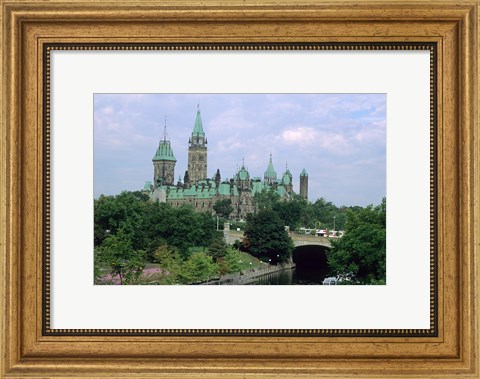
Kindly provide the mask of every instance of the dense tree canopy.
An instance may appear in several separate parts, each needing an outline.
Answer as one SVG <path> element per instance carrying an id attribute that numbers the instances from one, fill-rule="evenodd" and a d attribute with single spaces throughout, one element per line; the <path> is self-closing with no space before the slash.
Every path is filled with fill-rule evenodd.
<path id="1" fill-rule="evenodd" d="M 229 199 L 224 199 L 220 200 L 217 200 L 213 206 L 213 209 L 217 215 L 224 218 L 228 218 L 233 211 L 235 209 L 232 207 L 231 200 Z"/>
<path id="2" fill-rule="evenodd" d="M 140 192 L 124 192 L 115 196 L 102 196 L 94 201 L 94 231 L 95 273 L 96 283 L 105 279 L 105 271 L 109 271 L 110 275 L 120 279 L 121 284 L 135 283 L 139 278 L 147 262 L 161 267 L 163 273 L 159 282 L 166 284 L 183 284 L 204 282 L 216 276 L 241 271 L 241 253 L 226 244 L 222 235 L 216 231 L 216 221 L 209 212 L 197 212 L 190 206 L 173 207 L 169 204 L 150 201 L 147 195 Z M 336 275 L 347 275 L 356 283 L 385 283 L 385 230 L 385 199 L 378 207 L 338 207 L 322 198 L 312 203 L 294 194 L 289 201 L 283 201 L 274 190 L 257 193 L 254 200 L 256 212 L 248 215 L 246 224 L 242 223 L 244 238 L 240 248 L 254 256 L 264 260 L 270 259 L 272 263 L 286 261 L 292 256 L 293 244 L 286 227 L 291 231 L 304 227 L 308 228 L 346 230 L 345 236 L 333 242 L 333 247 L 328 259 L 329 268 Z M 226 217 L 231 213 L 231 200 L 220 200 L 215 203 L 214 208 L 217 214 Z"/>
<path id="3" fill-rule="evenodd" d="M 134 249 L 139 249 L 143 248 L 143 238 L 142 229 L 148 198 L 139 192 L 123 192 L 116 196 L 106 196 L 102 195 L 94 201 L 94 242 L 95 246 L 100 246 L 105 238 L 111 235 L 116 235 L 121 227 L 129 237 Z"/>
<path id="4" fill-rule="evenodd" d="M 145 254 L 143 250 L 133 250 L 131 242 L 124 230 L 120 229 L 116 234 L 107 236 L 98 252 L 97 259 L 106 264 L 111 268 L 111 274 L 113 277 L 118 276 L 120 280 L 120 284 L 129 284 L 140 276 L 145 266 Z"/>
<path id="5" fill-rule="evenodd" d="M 280 203 L 280 197 L 276 191 L 271 187 L 269 190 L 258 192 L 254 195 L 254 203 L 257 211 L 268 210 L 272 210 L 275 204 Z"/>
<path id="6" fill-rule="evenodd" d="M 218 268 L 212 256 L 199 252 L 193 254 L 192 249 L 212 247 L 216 259 L 226 255 L 226 244 L 217 237 L 215 221 L 210 213 L 195 212 L 191 206 L 173 207 L 168 204 L 149 201 L 148 197 L 139 192 L 123 192 L 116 196 L 102 196 L 94 201 L 94 234 L 95 256 L 95 274 L 96 282 L 102 282 L 102 273 L 108 269 L 111 275 L 120 279 L 120 285 L 136 282 L 141 275 L 147 261 L 159 263 L 167 275 L 162 276 L 161 281 L 165 284 L 183 284 L 206 281 L 218 274 Z M 226 265 L 226 271 L 231 269 Z"/>
<path id="7" fill-rule="evenodd" d="M 346 232 L 342 238 L 334 241 L 333 246 L 327 257 L 329 266 L 331 270 L 334 274 L 349 277 L 353 283 L 368 284 L 384 284 L 386 279 L 386 200 L 384 198 L 381 204 L 375 207 L 369 206 L 356 212 L 349 210 L 347 211 Z"/>
<path id="8" fill-rule="evenodd" d="M 224 236 L 220 234 L 215 238 L 213 240 L 209 247 L 208 251 L 210 256 L 212 256 L 216 261 L 220 258 L 222 258 L 226 255 L 228 246 L 223 237 Z"/>
<path id="9" fill-rule="evenodd" d="M 164 203 L 152 202 L 143 194 L 136 192 L 123 192 L 116 196 L 102 196 L 94 202 L 94 243 L 96 247 L 100 247 L 108 236 L 116 235 L 121 227 L 129 240 L 133 250 L 145 250 L 149 258 L 153 259 L 153 254 L 157 247 L 166 243 L 178 249 L 180 254 L 184 259 L 188 259 L 190 248 L 196 246 L 209 246 L 215 235 L 215 222 L 209 213 L 195 212 L 191 206 L 184 206 L 176 208 Z"/>
<path id="10" fill-rule="evenodd" d="M 243 247 L 251 254 L 257 257 L 270 259 L 274 262 L 278 261 L 282 262 L 286 261 L 290 258 L 293 247 L 293 243 L 286 230 L 284 223 L 274 210 L 265 209 L 253 214 L 248 215 L 247 222 L 244 233 Z"/>
<path id="11" fill-rule="evenodd" d="M 280 218 L 292 231 L 301 227 L 322 229 L 335 230 L 342 230 L 345 228 L 346 212 L 349 209 L 357 212 L 362 207 L 339 207 L 321 197 L 312 204 L 298 195 L 293 194 L 291 199 L 288 201 L 281 200 L 278 194 L 272 189 L 255 194 L 254 200 L 257 212 L 263 210 L 273 210 Z"/>

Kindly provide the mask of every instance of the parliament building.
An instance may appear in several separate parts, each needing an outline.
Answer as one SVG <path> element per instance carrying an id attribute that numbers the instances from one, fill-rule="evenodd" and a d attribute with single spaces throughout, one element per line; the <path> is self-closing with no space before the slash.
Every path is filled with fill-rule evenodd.
<path id="1" fill-rule="evenodd" d="M 246 215 L 255 211 L 254 198 L 256 193 L 267 190 L 274 190 L 282 200 L 288 201 L 294 195 L 291 171 L 287 168 L 279 179 L 274 168 L 271 155 L 263 180 L 259 177 L 251 177 L 243 162 L 232 178 L 222 180 L 219 168 L 212 178 L 208 178 L 207 173 L 208 142 L 203 127 L 200 111 L 198 108 L 192 133 L 188 142 L 188 168 L 184 175 L 183 183 L 180 176 L 174 184 L 176 159 L 165 129 L 153 159 L 153 181 L 146 181 L 143 191 L 150 195 L 151 199 L 168 203 L 175 207 L 188 204 L 198 211 L 209 211 L 214 214 L 213 205 L 219 200 L 229 199 L 234 210 L 229 217 L 238 220 L 244 220 Z M 304 168 L 300 175 L 300 194 L 303 198 L 308 199 L 308 175 Z"/>

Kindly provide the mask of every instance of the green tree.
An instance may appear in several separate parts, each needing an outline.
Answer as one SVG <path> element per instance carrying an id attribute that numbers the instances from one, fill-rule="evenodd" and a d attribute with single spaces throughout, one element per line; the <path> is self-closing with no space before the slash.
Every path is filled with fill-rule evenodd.
<path id="1" fill-rule="evenodd" d="M 94 283 L 97 284 L 102 284 L 102 270 L 101 253 L 99 248 L 94 248 Z"/>
<path id="2" fill-rule="evenodd" d="M 158 262 L 160 266 L 163 271 L 161 279 L 162 284 L 177 284 L 177 276 L 181 268 L 182 262 L 177 249 L 173 247 L 166 244 L 162 244 L 155 250 L 154 255 L 155 261 Z"/>
<path id="3" fill-rule="evenodd" d="M 100 249 L 99 258 L 107 265 L 111 268 L 111 276 L 119 276 L 120 280 L 120 284 L 127 284 L 131 283 L 140 277 L 145 266 L 145 252 L 142 250 L 133 250 L 131 241 L 123 229 L 120 229 L 117 233 L 109 236 L 104 240 Z"/>
<path id="4" fill-rule="evenodd" d="M 286 231 L 284 224 L 278 215 L 272 210 L 264 209 L 255 214 L 248 215 L 244 235 L 243 246 L 249 253 L 257 257 L 269 258 L 274 262 L 278 261 L 283 262 L 287 260 L 291 257 L 291 253 L 293 249 L 293 242 Z"/>
<path id="5" fill-rule="evenodd" d="M 255 207 L 257 212 L 264 210 L 272 210 L 275 204 L 280 201 L 280 197 L 276 191 L 272 187 L 270 189 L 258 192 L 254 196 L 254 201 Z"/>
<path id="6" fill-rule="evenodd" d="M 223 258 L 219 258 L 216 262 L 219 275 L 222 276 L 228 273 L 229 273 L 229 266 L 226 260 L 222 257 Z"/>
<path id="7" fill-rule="evenodd" d="M 178 282 L 181 284 L 189 284 L 193 283 L 204 282 L 213 278 L 218 275 L 218 266 L 213 262 L 212 258 L 204 253 L 197 253 L 191 255 L 189 259 L 180 266 L 180 269 L 177 274 Z"/>
<path id="8" fill-rule="evenodd" d="M 332 248 L 327 257 L 329 266 L 332 273 L 339 275 L 346 275 L 351 277 L 352 283 L 371 284 L 376 284 L 385 283 L 386 279 L 386 199 L 384 198 L 381 204 L 375 207 L 371 206 L 356 211 L 350 210 L 346 210 L 347 220 L 345 228 L 345 235 L 341 238 L 332 242 Z"/>
<path id="9" fill-rule="evenodd" d="M 213 257 L 215 261 L 225 256 L 227 252 L 227 245 L 222 235 L 218 235 L 215 239 L 214 238 L 208 249 L 208 254 Z"/>
<path id="10" fill-rule="evenodd" d="M 115 235 L 121 228 L 129 236 L 133 249 L 138 250 L 144 249 L 144 242 L 145 238 L 144 231 L 142 227 L 145 209 L 147 205 L 147 201 L 145 196 L 139 192 L 129 192 L 125 191 L 120 194 L 115 196 L 105 196 L 101 195 L 98 199 L 94 200 L 94 246 L 100 246 L 105 239 L 110 235 Z"/>
<path id="11" fill-rule="evenodd" d="M 309 226 L 307 225 L 300 225 L 302 214 L 306 214 L 306 209 L 309 205 L 307 201 L 301 198 L 294 197 L 289 201 L 279 201 L 273 204 L 273 209 L 278 215 L 285 225 L 289 226 L 290 230 L 294 230 L 300 226 Z"/>
<path id="12" fill-rule="evenodd" d="M 193 254 L 185 262 L 181 257 L 177 249 L 171 246 L 163 245 L 158 247 L 154 254 L 156 260 L 162 269 L 166 271 L 163 275 L 161 281 L 162 284 L 189 284 L 203 282 L 218 276 L 219 268 L 213 261 L 212 257 L 202 252 Z"/>
<path id="13" fill-rule="evenodd" d="M 144 214 L 142 227 L 145 234 L 145 248 L 148 257 L 151 261 L 155 260 L 154 254 L 157 248 L 164 245 L 168 245 L 167 224 L 171 218 L 173 213 L 170 206 L 164 203 L 154 202 L 148 202 Z"/>
<path id="14" fill-rule="evenodd" d="M 231 204 L 231 200 L 229 199 L 225 199 L 221 200 L 217 200 L 213 206 L 213 209 L 215 212 L 219 217 L 228 218 L 233 211 L 234 209 Z"/>
<path id="15" fill-rule="evenodd" d="M 214 220 L 213 216 L 208 212 L 196 212 L 195 214 L 198 220 L 198 224 L 200 229 L 200 233 L 198 235 L 198 240 L 196 240 L 196 246 L 200 246 L 205 247 L 209 246 L 216 237 L 217 235 L 215 218 Z"/>
<path id="16" fill-rule="evenodd" d="M 323 198 L 318 198 L 312 206 L 314 215 L 318 226 L 322 228 L 330 229 L 334 229 L 334 218 L 339 215 L 338 209 L 333 203 L 328 201 Z M 335 224 L 335 229 L 337 226 Z"/>
<path id="17" fill-rule="evenodd" d="M 147 257 L 150 261 L 154 260 L 154 253 L 158 246 L 165 244 L 176 247 L 184 260 L 188 259 L 192 247 L 198 246 L 205 247 L 209 246 L 215 235 L 215 221 L 210 213 L 200 212 L 195 212 L 193 208 L 188 205 L 176 208 L 168 204 L 149 201 L 148 196 L 139 192 L 124 192 L 115 196 L 102 196 L 94 201 L 94 245 L 99 248 L 108 236 L 116 235 L 121 228 L 131 241 L 133 250 L 143 250 L 147 252 Z"/>
<path id="18" fill-rule="evenodd" d="M 148 205 L 143 226 L 145 233 L 147 251 L 152 255 L 156 248 L 165 243 L 178 249 L 179 253 L 183 260 L 187 260 L 190 256 L 190 248 L 197 246 L 208 247 L 215 236 L 215 222 L 210 213 L 195 212 L 192 207 L 187 205 L 176 208 L 164 203 L 153 202 Z"/>
<path id="19" fill-rule="evenodd" d="M 241 254 L 235 249 L 231 247 L 228 247 L 225 255 L 224 259 L 227 264 L 228 268 L 228 273 L 240 272 L 241 268 L 240 263 L 241 258 Z"/>

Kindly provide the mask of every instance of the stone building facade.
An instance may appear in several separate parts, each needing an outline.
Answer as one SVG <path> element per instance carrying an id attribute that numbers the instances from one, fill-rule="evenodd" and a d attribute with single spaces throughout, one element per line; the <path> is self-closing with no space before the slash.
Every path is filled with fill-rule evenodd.
<path id="1" fill-rule="evenodd" d="M 293 188 L 292 175 L 288 167 L 279 179 L 274 168 L 271 154 L 263 179 L 259 177 L 252 177 L 243 162 L 233 177 L 222 180 L 221 174 L 218 168 L 212 178 L 207 178 L 207 164 L 208 142 L 203 127 L 200 110 L 198 108 L 193 130 L 188 142 L 188 170 L 184 173 L 183 183 L 179 177 L 177 183 L 173 183 L 176 160 L 165 129 L 156 152 L 152 160 L 154 168 L 154 181 L 145 183 L 144 191 L 150 195 L 151 199 L 168 203 L 175 207 L 187 204 L 192 206 L 196 211 L 208 211 L 214 213 L 213 207 L 217 200 L 229 199 L 233 208 L 230 218 L 238 220 L 244 220 L 248 214 L 255 211 L 254 197 L 256 193 L 267 190 L 274 190 L 282 200 L 288 201 L 294 194 Z M 304 168 L 300 177 L 300 193 L 305 199 L 308 195 L 308 176 Z"/>

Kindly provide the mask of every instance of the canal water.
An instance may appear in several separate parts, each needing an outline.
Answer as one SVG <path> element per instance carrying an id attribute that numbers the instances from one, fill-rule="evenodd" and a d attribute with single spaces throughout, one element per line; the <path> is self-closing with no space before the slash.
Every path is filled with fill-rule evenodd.
<path id="1" fill-rule="evenodd" d="M 254 285 L 317 285 L 322 283 L 327 274 L 327 267 L 317 267 L 313 269 L 312 268 L 300 267 L 292 269 L 287 269 L 257 278 L 255 282 L 249 284 Z"/>

